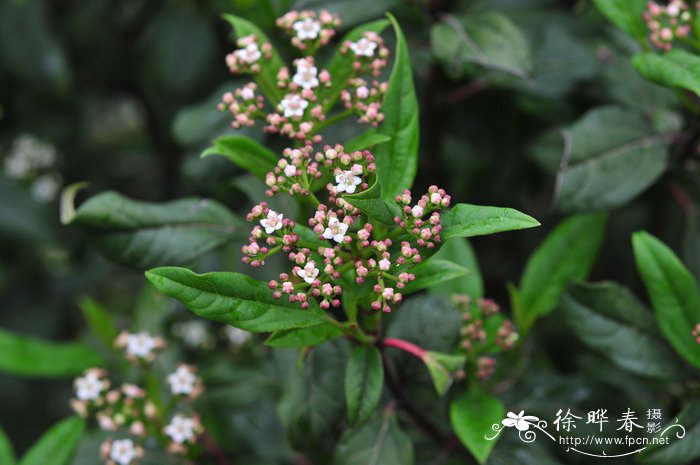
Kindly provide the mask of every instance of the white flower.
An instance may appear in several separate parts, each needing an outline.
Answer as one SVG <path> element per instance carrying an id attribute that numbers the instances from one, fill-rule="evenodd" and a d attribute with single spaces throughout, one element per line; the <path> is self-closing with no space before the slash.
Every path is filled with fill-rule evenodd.
<path id="1" fill-rule="evenodd" d="M 192 441 L 195 437 L 195 422 L 192 418 L 188 418 L 181 415 L 175 415 L 170 422 L 164 429 L 165 434 L 171 438 L 175 443 L 180 444 L 184 443 L 186 441 Z"/>
<path id="2" fill-rule="evenodd" d="M 137 456 L 137 451 L 132 440 L 130 439 L 123 439 L 119 440 L 116 440 L 112 443 L 110 453 L 109 455 L 110 459 L 121 465 L 130 465 Z"/>
<path id="3" fill-rule="evenodd" d="M 180 394 L 189 395 L 194 391 L 197 380 L 197 377 L 189 367 L 185 365 L 180 365 L 176 370 L 176 371 L 167 376 L 167 381 L 170 385 L 172 394 L 176 395 Z"/>
<path id="4" fill-rule="evenodd" d="M 31 193 L 34 199 L 42 203 L 48 203 L 55 199 L 58 192 L 61 186 L 61 178 L 57 174 L 50 173 L 41 176 L 35 179 L 31 186 Z"/>
<path id="5" fill-rule="evenodd" d="M 304 268 L 298 271 L 297 274 L 302 278 L 308 283 L 311 284 L 315 280 L 319 273 L 319 270 L 315 266 L 315 261 L 308 261 Z"/>
<path id="6" fill-rule="evenodd" d="M 252 336 L 250 332 L 228 325 L 224 328 L 225 334 L 231 345 L 236 346 L 240 346 L 247 342 Z"/>
<path id="7" fill-rule="evenodd" d="M 299 117 L 303 116 L 305 110 L 309 105 L 308 101 L 304 99 L 298 95 L 294 94 L 285 98 L 280 102 L 280 106 L 282 109 L 285 117 Z"/>
<path id="8" fill-rule="evenodd" d="M 356 190 L 356 186 L 361 183 L 361 178 L 353 173 L 352 171 L 343 171 L 343 172 L 335 176 L 336 184 L 337 182 L 336 189 L 338 193 L 345 192 L 349 194 L 353 194 Z"/>
<path id="9" fill-rule="evenodd" d="M 269 210 L 266 218 L 261 220 L 260 219 L 260 223 L 265 229 L 265 233 L 270 234 L 282 228 L 283 214 L 279 214 L 273 210 Z"/>
<path id="10" fill-rule="evenodd" d="M 254 63 L 258 61 L 262 55 L 256 43 L 252 42 L 242 49 L 239 49 L 234 52 L 235 56 L 242 61 L 250 64 Z"/>
<path id="11" fill-rule="evenodd" d="M 76 396 L 79 400 L 90 401 L 97 399 L 102 391 L 108 387 L 105 381 L 101 380 L 98 373 L 91 370 L 86 373 L 85 376 L 77 378 L 74 383 L 76 390 Z"/>
<path id="12" fill-rule="evenodd" d="M 255 96 L 254 90 L 250 87 L 246 86 L 246 87 L 242 88 L 240 92 L 241 98 L 242 98 L 246 100 L 250 100 L 254 98 Z"/>
<path id="13" fill-rule="evenodd" d="M 502 424 L 507 427 L 511 427 L 515 426 L 519 431 L 527 431 L 529 428 L 531 422 L 537 422 L 540 418 L 533 416 L 524 416 L 524 411 L 520 411 L 517 415 L 512 412 L 507 412 L 507 418 L 502 420 Z"/>
<path id="14" fill-rule="evenodd" d="M 319 83 L 317 76 L 317 68 L 313 66 L 299 66 L 296 73 L 293 77 L 293 82 L 299 86 L 305 89 L 310 89 L 318 87 Z"/>
<path id="15" fill-rule="evenodd" d="M 311 18 L 304 18 L 306 19 L 297 21 L 293 24 L 293 28 L 296 32 L 297 37 L 299 40 L 316 39 L 321 29 L 321 24 L 317 21 Z"/>
<path id="16" fill-rule="evenodd" d="M 381 271 L 386 271 L 390 269 L 391 262 L 386 258 L 381 259 L 378 264 Z"/>
<path id="17" fill-rule="evenodd" d="M 351 49 L 357 56 L 361 56 L 372 57 L 374 53 L 378 43 L 363 37 L 358 42 L 354 42 L 350 44 Z"/>
<path id="18" fill-rule="evenodd" d="M 187 346 L 194 348 L 201 347 L 207 347 L 213 344 L 213 338 L 209 331 L 207 324 L 201 320 L 193 320 L 191 321 L 183 322 L 178 324 L 173 328 L 173 332 L 179 336 Z"/>
<path id="19" fill-rule="evenodd" d="M 157 346 L 156 339 L 144 331 L 133 334 L 128 334 L 126 341 L 126 350 L 127 354 L 133 356 L 145 359 L 152 355 L 152 353 Z"/>
<path id="20" fill-rule="evenodd" d="M 419 218 L 423 216 L 424 212 L 424 211 L 423 207 L 419 205 L 415 205 L 411 210 L 412 216 L 415 218 Z"/>
<path id="21" fill-rule="evenodd" d="M 338 220 L 339 219 L 334 217 L 330 218 L 328 226 L 323 233 L 323 237 L 326 239 L 332 239 L 339 243 L 343 242 L 348 225 Z"/>
<path id="22" fill-rule="evenodd" d="M 291 177 L 295 175 L 296 175 L 296 166 L 292 165 L 294 164 L 289 164 L 283 169 L 284 173 L 287 177 Z"/>

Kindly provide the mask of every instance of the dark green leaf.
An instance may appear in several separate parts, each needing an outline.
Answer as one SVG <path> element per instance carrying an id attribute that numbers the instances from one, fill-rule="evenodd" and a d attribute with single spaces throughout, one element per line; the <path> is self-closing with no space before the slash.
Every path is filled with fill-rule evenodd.
<path id="1" fill-rule="evenodd" d="M 245 233 L 238 233 L 238 221 L 223 205 L 211 200 L 191 198 L 163 203 L 155 203 L 135 201 L 114 192 L 106 192 L 91 198 L 80 206 L 70 224 L 79 226 L 90 235 L 98 249 L 117 263 L 140 269 L 166 264 L 171 265 L 188 263 L 217 247 Z"/>
<path id="2" fill-rule="evenodd" d="M 676 436 L 682 430 L 677 426 L 672 427 L 662 436 L 660 432 L 656 437 L 670 438 L 670 443 L 652 444 L 639 454 L 639 463 L 651 465 L 678 465 L 695 463 L 700 456 L 700 403 L 696 402 L 686 407 L 674 418 L 665 425 L 663 431 L 675 424 L 682 425 L 686 432 L 684 437 L 680 438 Z"/>
<path id="3" fill-rule="evenodd" d="M 347 432 L 342 438 L 337 447 L 333 461 L 333 465 L 412 465 L 414 461 L 413 445 L 410 437 L 399 428 L 395 414 L 387 412 L 382 418 L 371 421 L 358 429 Z"/>
<path id="4" fill-rule="evenodd" d="M 160 292 L 177 299 L 199 316 L 216 321 L 226 323 L 251 332 L 266 332 L 314 326 L 325 322 L 325 316 L 316 306 L 304 311 L 298 304 L 288 302 L 286 299 L 275 299 L 267 285 L 242 274 L 227 272 L 215 272 L 199 275 L 185 268 L 163 267 L 147 271 L 146 276 Z"/>
<path id="5" fill-rule="evenodd" d="M 633 65 L 643 76 L 652 81 L 668 87 L 674 87 L 689 90 L 700 96 L 700 57 L 694 54 L 679 48 L 675 48 L 665 54 L 651 53 L 652 52 L 637 54 L 633 59 Z"/>
<path id="6" fill-rule="evenodd" d="M 541 225 L 537 220 L 516 210 L 509 208 L 471 205 L 467 204 L 457 204 L 441 216 L 441 223 L 443 228 L 442 232 L 443 238 L 458 237 L 470 237 L 508 231 L 524 229 Z"/>
<path id="7" fill-rule="evenodd" d="M 646 0 L 593 0 L 594 4 L 597 8 L 604 16 L 621 29 L 629 34 L 635 39 L 641 42 L 646 42 L 646 36 L 648 32 L 648 28 L 643 18 L 643 14 L 646 9 Z"/>
<path id="8" fill-rule="evenodd" d="M 367 190 L 354 194 L 342 196 L 346 201 L 360 210 L 370 218 L 375 219 L 384 223 L 394 225 L 394 217 L 398 216 L 399 211 L 395 204 L 391 204 L 383 198 L 381 189 L 379 179 L 375 178 L 374 182 Z"/>
<path id="9" fill-rule="evenodd" d="M 90 329 L 100 340 L 104 344 L 108 347 L 111 347 L 119 332 L 119 329 L 113 316 L 105 308 L 89 297 L 85 296 L 80 300 L 80 307 Z"/>
<path id="10" fill-rule="evenodd" d="M 390 141 L 392 138 L 386 135 L 377 133 L 376 129 L 369 129 L 350 140 L 346 141 L 344 145 L 345 150 L 349 153 L 355 151 L 359 151 L 369 149 L 373 147 Z"/>
<path id="11" fill-rule="evenodd" d="M 499 424 L 505 416 L 505 407 L 500 400 L 475 387 L 450 403 L 450 419 L 452 427 L 465 447 L 472 453 L 479 463 L 485 463 L 497 441 L 498 440 L 487 440 L 486 437 L 491 437 L 495 434 L 492 429 L 492 424 Z"/>
<path id="12" fill-rule="evenodd" d="M 70 417 L 52 426 L 26 453 L 18 465 L 67 465 L 72 458 L 85 428 L 85 423 L 83 419 L 76 417 Z"/>
<path id="13" fill-rule="evenodd" d="M 4 465 L 14 465 L 17 463 L 14 451 L 11 443 L 9 439 L 4 432 L 0 425 L 0 463 Z"/>
<path id="14" fill-rule="evenodd" d="M 340 338 L 343 334 L 340 329 L 330 324 L 324 323 L 310 327 L 276 331 L 269 336 L 265 343 L 267 346 L 279 348 L 284 347 L 292 347 L 296 348 L 316 346 L 321 344 L 327 341 Z"/>
<path id="15" fill-rule="evenodd" d="M 522 277 L 517 303 L 514 307 L 515 318 L 521 330 L 525 333 L 536 319 L 549 313 L 555 309 L 568 283 L 572 280 L 586 278 L 592 267 L 603 238 L 607 216 L 603 213 L 574 215 L 563 221 L 551 232 L 529 259 Z"/>
<path id="16" fill-rule="evenodd" d="M 659 325 L 666 338 L 680 355 L 687 361 L 696 367 L 700 367 L 700 351 L 692 334 L 693 329 L 700 321 L 700 297 L 695 279 L 670 248 L 648 233 L 641 231 L 633 234 L 632 241 L 638 270 L 642 277 L 655 311 Z"/>
<path id="17" fill-rule="evenodd" d="M 219 112 L 215 106 L 220 102 L 224 94 L 236 87 L 237 81 L 227 81 L 215 90 L 205 99 L 179 109 L 171 126 L 170 131 L 174 139 L 183 146 L 199 146 L 210 141 L 213 136 L 224 132 L 230 127 L 231 116 L 230 112 Z"/>
<path id="18" fill-rule="evenodd" d="M 417 277 L 414 281 L 407 283 L 403 291 L 406 294 L 413 293 L 447 281 L 462 277 L 469 274 L 469 270 L 451 261 L 439 259 L 433 257 L 415 267 L 410 272 Z"/>
<path id="19" fill-rule="evenodd" d="M 352 350 L 346 369 L 345 380 L 345 396 L 348 409 L 348 414 L 351 424 L 355 425 L 363 423 L 369 419 L 380 401 L 384 380 L 383 366 L 380 353 L 375 347 L 365 346 L 359 346 Z"/>
<path id="20" fill-rule="evenodd" d="M 261 70 L 254 75 L 256 81 L 268 99 L 273 105 L 277 105 L 284 96 L 284 90 L 277 87 L 277 75 L 279 70 L 284 64 L 277 51 L 273 48 L 271 52 L 272 55 L 270 59 L 264 58 L 260 60 Z M 226 14 L 222 17 L 231 24 L 238 39 L 254 34 L 260 44 L 269 43 L 269 40 L 262 30 L 247 20 L 230 14 Z"/>
<path id="21" fill-rule="evenodd" d="M 483 296 L 483 283 L 476 256 L 472 248 L 467 239 L 455 237 L 446 240 L 438 252 L 431 259 L 449 260 L 467 269 L 469 273 L 460 277 L 430 286 L 429 292 L 449 297 L 453 294 L 465 294 L 470 295 L 473 300 Z"/>
<path id="22" fill-rule="evenodd" d="M 408 45 L 398 23 L 393 16 L 389 15 L 397 38 L 395 60 L 389 82 L 389 86 L 383 102 L 382 111 L 386 117 L 378 129 L 378 133 L 388 136 L 391 140 L 376 147 L 374 153 L 376 161 L 378 178 L 381 185 L 382 198 L 391 201 L 404 190 L 411 187 L 416 173 L 419 133 L 419 110 L 413 82 L 413 73 L 408 50 Z"/>
<path id="23" fill-rule="evenodd" d="M 68 377 L 80 374 L 86 369 L 97 366 L 101 366 L 104 362 L 100 356 L 90 347 L 81 343 L 54 343 L 34 338 L 23 336 L 6 331 L 0 329 L 0 371 L 20 375 L 42 377 Z"/>
<path id="24" fill-rule="evenodd" d="M 265 180 L 266 173 L 272 172 L 279 159 L 273 152 L 254 140 L 248 137 L 239 135 L 231 135 L 229 136 L 223 136 L 216 139 L 213 146 L 205 150 L 201 156 L 204 157 L 211 155 L 222 155 L 226 157 L 235 164 L 253 174 L 261 180 Z"/>
<path id="25" fill-rule="evenodd" d="M 641 304 L 627 289 L 613 283 L 583 284 L 571 285 L 563 297 L 561 305 L 568 324 L 579 338 L 589 347 L 609 359 L 620 367 L 638 375 L 666 380 L 678 379 L 682 374 L 681 369 L 674 355 L 663 342 L 652 313 Z"/>

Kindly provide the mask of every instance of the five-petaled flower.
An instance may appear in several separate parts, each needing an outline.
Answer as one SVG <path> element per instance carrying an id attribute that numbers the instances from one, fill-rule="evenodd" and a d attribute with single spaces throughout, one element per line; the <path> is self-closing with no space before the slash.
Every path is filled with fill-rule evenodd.
<path id="1" fill-rule="evenodd" d="M 539 421 L 539 418 L 534 416 L 528 416 L 524 415 L 524 411 L 520 411 L 517 415 L 512 412 L 507 412 L 507 418 L 502 420 L 502 424 L 507 427 L 511 427 L 515 426 L 519 431 L 526 431 L 530 428 L 531 423 Z"/>
<path id="2" fill-rule="evenodd" d="M 338 243 L 342 243 L 345 238 L 345 234 L 349 226 L 335 217 L 329 219 L 328 225 L 323 234 L 324 239 L 332 239 Z M 354 191 L 354 185 L 353 188 Z"/>
<path id="3" fill-rule="evenodd" d="M 234 52 L 235 56 L 240 60 L 246 63 L 250 64 L 254 63 L 258 61 L 262 55 L 256 42 L 251 42 L 243 48 L 239 49 Z"/>
<path id="4" fill-rule="evenodd" d="M 318 21 L 311 18 L 305 18 L 305 19 L 297 21 L 293 24 L 293 29 L 296 31 L 296 35 L 299 40 L 312 40 L 317 38 L 319 33 L 321 29 L 321 25 Z"/>
<path id="5" fill-rule="evenodd" d="M 131 439 L 118 439 L 120 440 L 108 441 L 102 444 L 102 455 L 108 464 L 131 465 L 138 458 L 143 456 L 143 449 L 140 447 L 135 445 Z"/>
<path id="6" fill-rule="evenodd" d="M 295 94 L 291 94 L 282 99 L 280 103 L 280 107 L 283 112 L 284 117 L 288 118 L 293 117 L 302 117 L 306 108 L 307 108 L 310 103 L 299 95 Z"/>
<path id="7" fill-rule="evenodd" d="M 196 376 L 194 367 L 184 364 L 180 364 L 174 373 L 168 374 L 167 381 L 169 383 L 172 394 L 177 395 L 186 395 L 194 398 L 202 391 L 201 382 L 197 376 Z"/>
<path id="8" fill-rule="evenodd" d="M 319 86 L 318 71 L 316 67 L 309 60 L 299 60 L 297 67 L 297 71 L 292 80 L 293 83 L 305 89 L 312 89 Z"/>
<path id="9" fill-rule="evenodd" d="M 365 37 L 364 37 L 359 40 L 350 44 L 351 49 L 357 56 L 361 56 L 372 57 L 374 54 L 377 47 L 377 43 Z"/>
<path id="10" fill-rule="evenodd" d="M 176 444 L 182 444 L 185 442 L 191 442 L 196 438 L 197 422 L 194 418 L 186 417 L 177 413 L 172 419 L 168 425 L 164 428 L 164 433 L 172 439 Z"/>
<path id="11" fill-rule="evenodd" d="M 104 374 L 103 370 L 97 369 L 91 369 L 86 372 L 84 376 L 75 379 L 74 384 L 77 399 L 81 401 L 93 401 L 97 399 L 103 391 L 109 388 L 109 382 L 104 379 Z"/>
<path id="12" fill-rule="evenodd" d="M 284 215 L 276 212 L 270 209 L 266 218 L 260 220 L 260 224 L 265 228 L 265 234 L 271 234 L 278 230 L 282 228 L 282 222 Z"/>
<path id="13" fill-rule="evenodd" d="M 336 175 L 335 178 L 337 184 L 336 189 L 338 193 L 345 192 L 348 194 L 352 194 L 356 191 L 356 186 L 362 182 L 360 177 L 356 175 L 351 171 L 342 171 L 341 173 Z"/>
<path id="14" fill-rule="evenodd" d="M 313 283 L 319 274 L 319 270 L 316 267 L 314 261 L 310 260 L 306 264 L 303 269 L 299 269 L 296 274 L 310 284 Z"/>

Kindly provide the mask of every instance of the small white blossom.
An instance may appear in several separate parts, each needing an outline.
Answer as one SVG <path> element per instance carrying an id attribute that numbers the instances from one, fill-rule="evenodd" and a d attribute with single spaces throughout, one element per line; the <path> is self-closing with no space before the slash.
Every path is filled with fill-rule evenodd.
<path id="1" fill-rule="evenodd" d="M 302 278 L 308 283 L 311 284 L 315 280 L 319 273 L 319 271 L 316 267 L 314 261 L 308 261 L 304 268 L 298 271 L 297 274 Z"/>
<path id="2" fill-rule="evenodd" d="M 61 178 L 57 174 L 50 173 L 41 176 L 35 179 L 30 188 L 32 196 L 37 202 L 46 203 L 53 201 L 60 190 L 61 184 Z"/>
<path id="3" fill-rule="evenodd" d="M 343 242 L 346 233 L 348 228 L 348 225 L 338 220 L 339 219 L 334 217 L 330 218 L 328 226 L 323 233 L 323 237 L 326 239 L 332 239 L 339 243 Z"/>
<path id="4" fill-rule="evenodd" d="M 187 346 L 194 348 L 199 348 L 210 347 L 214 342 L 213 338 L 206 323 L 201 320 L 192 320 L 185 322 L 179 323 L 173 327 L 173 332 L 180 337 Z"/>
<path id="5" fill-rule="evenodd" d="M 336 184 L 337 182 L 336 189 L 338 193 L 342 192 L 346 192 L 348 194 L 352 194 L 356 191 L 356 186 L 361 183 L 361 178 L 353 173 L 352 171 L 343 171 L 343 172 L 335 176 Z"/>
<path id="6" fill-rule="evenodd" d="M 168 436 L 177 444 L 181 444 L 187 441 L 191 441 L 195 439 L 195 420 L 181 415 L 177 415 L 172 418 L 170 423 L 166 426 L 164 432 Z"/>
<path id="7" fill-rule="evenodd" d="M 358 56 L 372 57 L 377 47 L 377 43 L 364 37 L 357 42 L 350 43 L 351 50 Z"/>
<path id="8" fill-rule="evenodd" d="M 247 86 L 242 88 L 240 92 L 241 98 L 242 98 L 246 100 L 250 100 L 254 98 L 255 97 L 255 93 L 254 91 L 251 87 Z"/>
<path id="9" fill-rule="evenodd" d="M 176 395 L 181 394 L 188 395 L 192 394 L 195 389 L 197 382 L 197 377 L 192 370 L 192 369 L 185 365 L 180 365 L 176 370 L 176 371 L 167 376 L 167 381 L 170 385 L 172 394 Z"/>
<path id="10" fill-rule="evenodd" d="M 250 64 L 254 63 L 258 61 L 262 55 L 256 43 L 252 42 L 242 49 L 236 50 L 233 54 L 242 61 Z"/>
<path id="11" fill-rule="evenodd" d="M 306 108 L 309 106 L 309 102 L 298 95 L 294 94 L 285 98 L 280 102 L 280 106 L 283 111 L 284 116 L 288 118 L 291 117 L 302 117 Z"/>
<path id="12" fill-rule="evenodd" d="M 311 18 L 305 18 L 305 19 L 297 21 L 293 24 L 293 28 L 296 32 L 296 37 L 300 40 L 316 39 L 321 29 L 321 23 Z"/>
<path id="13" fill-rule="evenodd" d="M 269 210 L 266 218 L 260 220 L 260 224 L 265 228 L 265 233 L 271 234 L 278 230 L 282 228 L 282 223 L 284 215 L 280 213 L 279 214 L 273 210 Z"/>
<path id="14" fill-rule="evenodd" d="M 120 465 L 129 465 L 137 458 L 138 454 L 133 442 L 131 439 L 123 439 L 119 440 L 116 440 L 112 443 L 109 458 Z"/>
<path id="15" fill-rule="evenodd" d="M 235 327 L 227 325 L 224 329 L 226 337 L 231 345 L 236 346 L 240 346 L 244 344 L 251 338 L 252 334 L 249 332 Z"/>
<path id="16" fill-rule="evenodd" d="M 424 212 L 424 211 L 423 207 L 419 205 L 415 205 L 411 210 L 412 216 L 415 218 L 419 218 L 423 216 Z"/>
<path id="17" fill-rule="evenodd" d="M 385 271 L 389 270 L 391 265 L 391 262 L 386 258 L 381 259 L 378 263 L 380 270 Z"/>
<path id="18" fill-rule="evenodd" d="M 157 346 L 158 345 L 156 339 L 146 332 L 144 331 L 137 333 L 128 335 L 126 341 L 126 350 L 127 354 L 133 356 L 145 359 L 150 357 Z"/>
<path id="19" fill-rule="evenodd" d="M 296 168 L 293 164 L 289 164 L 283 169 L 284 173 L 287 177 L 291 177 L 296 175 Z"/>
<path id="20" fill-rule="evenodd" d="M 319 86 L 319 80 L 317 76 L 317 68 L 313 66 L 299 66 L 296 73 L 293 77 L 292 81 L 299 86 L 305 89 L 311 89 Z"/>
<path id="21" fill-rule="evenodd" d="M 76 391 L 76 396 L 79 400 L 88 401 L 92 401 L 98 398 L 102 391 L 106 389 L 108 385 L 104 380 L 100 379 L 99 372 L 92 370 L 90 370 L 82 377 L 77 378 L 74 383 Z"/>

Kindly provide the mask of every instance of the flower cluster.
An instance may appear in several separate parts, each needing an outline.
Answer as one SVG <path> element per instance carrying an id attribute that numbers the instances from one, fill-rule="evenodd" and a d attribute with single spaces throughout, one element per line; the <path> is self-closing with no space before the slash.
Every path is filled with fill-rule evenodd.
<path id="1" fill-rule="evenodd" d="M 343 75 L 344 82 L 337 83 L 342 88 L 332 92 L 327 91 L 333 84 L 334 76 L 317 65 L 314 56 L 319 47 L 326 45 L 335 34 L 335 28 L 341 23 L 338 17 L 325 11 L 318 13 L 311 11 L 292 11 L 277 20 L 277 25 L 286 31 L 291 38 L 292 44 L 304 52 L 304 56 L 294 60 L 293 66 L 265 69 L 263 64 L 273 56 L 270 43 L 260 43 L 255 35 L 243 37 L 237 43 L 239 48 L 228 55 L 226 60 L 231 73 L 271 73 L 266 79 L 275 81 L 281 95 L 269 103 L 273 109 L 267 113 L 263 112 L 264 100 L 250 84 L 236 91 L 226 93 L 217 108 L 221 111 L 228 111 L 233 115 L 232 127 L 237 128 L 253 125 L 255 120 L 265 120 L 265 132 L 277 133 L 304 142 L 321 142 L 321 136 L 317 133 L 323 126 L 336 99 L 340 96 L 348 112 L 338 116 L 357 115 L 360 123 L 377 126 L 384 118 L 380 108 L 388 84 L 376 80 L 386 66 L 389 52 L 382 38 L 374 32 L 366 32 L 356 42 L 346 41 L 340 47 L 340 54 L 353 57 L 349 76 Z"/>
<path id="2" fill-rule="evenodd" d="M 670 50 L 674 40 L 688 36 L 691 30 L 691 22 L 692 16 L 685 1 L 681 0 L 672 0 L 666 5 L 660 5 L 654 2 L 647 2 L 647 9 L 643 15 L 645 21 L 650 32 L 649 38 L 653 45 L 658 48 L 664 50 Z"/>
<path id="3" fill-rule="evenodd" d="M 167 444 L 168 453 L 191 454 L 203 429 L 197 414 L 187 415 L 180 412 L 170 412 L 179 400 L 193 401 L 204 391 L 203 384 L 192 365 L 181 364 L 166 377 L 172 400 L 165 405 L 153 399 L 152 394 L 136 384 L 125 383 L 113 388 L 105 370 L 92 367 L 74 381 L 75 396 L 70 403 L 74 411 L 82 417 L 93 417 L 101 429 L 114 434 L 117 438 L 110 438 L 101 445 L 101 457 L 107 465 L 132 465 L 144 455 L 144 446 L 152 436 Z M 162 338 L 143 332 L 135 334 L 124 332 L 117 339 L 115 346 L 124 349 L 127 359 L 141 363 L 153 361 L 157 350 L 165 345 Z"/>
<path id="4" fill-rule="evenodd" d="M 429 188 L 428 193 L 422 196 L 415 205 L 411 206 L 412 198 L 410 191 L 406 190 L 403 194 L 396 197 L 396 201 L 401 208 L 401 216 L 398 216 L 393 220 L 416 239 L 416 243 L 421 247 L 434 248 L 437 243 L 441 242 L 440 210 L 449 206 L 452 198 L 443 190 L 434 185 Z"/>
<path id="5" fill-rule="evenodd" d="M 4 160 L 4 173 L 8 178 L 20 181 L 31 182 L 29 186 L 32 197 L 38 202 L 47 203 L 55 199 L 62 185 L 62 180 L 60 174 L 52 169 L 55 165 L 58 158 L 56 148 L 50 144 L 30 135 L 22 135 L 13 142 L 7 155 Z"/>
<path id="6" fill-rule="evenodd" d="M 503 316 L 497 303 L 491 299 L 480 298 L 473 302 L 470 296 L 463 294 L 452 295 L 452 301 L 463 313 L 464 322 L 460 332 L 462 349 L 468 353 L 474 361 L 476 376 L 481 379 L 488 379 L 495 370 L 497 360 L 495 356 L 500 353 L 508 351 L 513 348 L 519 337 L 512 322 Z"/>

